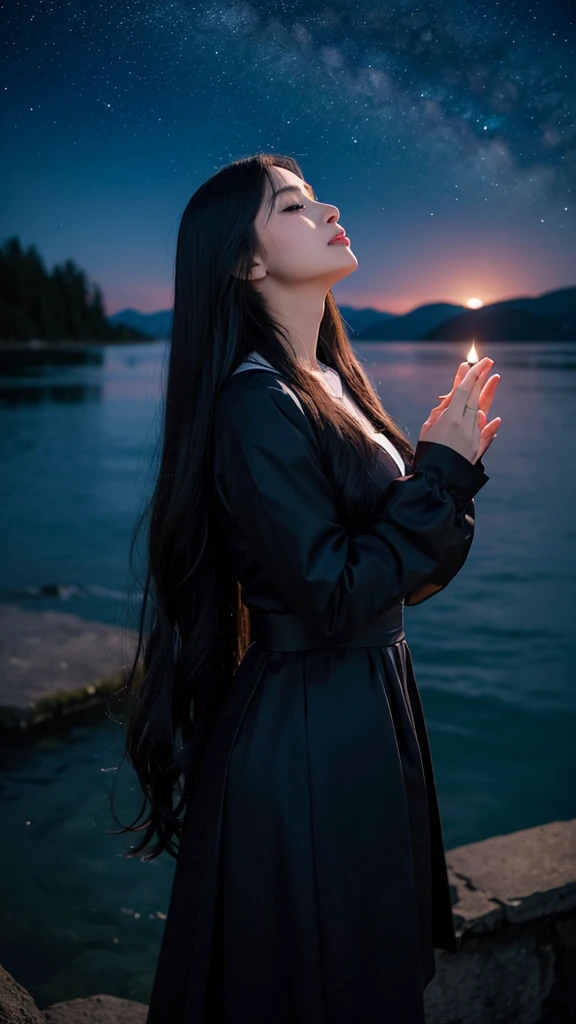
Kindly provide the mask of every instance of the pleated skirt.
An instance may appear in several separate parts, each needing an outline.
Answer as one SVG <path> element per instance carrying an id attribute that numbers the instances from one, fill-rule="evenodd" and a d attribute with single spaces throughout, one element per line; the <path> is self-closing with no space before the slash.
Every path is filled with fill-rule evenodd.
<path id="1" fill-rule="evenodd" d="M 435 973 L 434 946 L 457 951 L 430 748 L 408 643 L 403 639 L 386 646 L 267 652 L 254 643 L 248 648 L 207 746 L 186 816 L 146 1024 L 425 1024 L 423 990 Z"/>

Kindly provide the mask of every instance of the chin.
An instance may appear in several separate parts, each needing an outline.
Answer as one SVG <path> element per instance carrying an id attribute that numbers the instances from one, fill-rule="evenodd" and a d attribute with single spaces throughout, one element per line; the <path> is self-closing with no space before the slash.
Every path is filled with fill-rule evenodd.
<path id="1" fill-rule="evenodd" d="M 350 266 L 350 264 L 358 264 L 357 258 L 352 251 L 350 247 L 341 245 L 336 247 L 345 250 L 345 251 L 341 253 L 342 260 L 342 264 L 346 266 Z"/>
<path id="2" fill-rule="evenodd" d="M 353 272 L 357 269 L 358 265 L 358 260 L 352 252 L 351 255 L 351 259 L 347 261 L 347 268 L 349 273 Z"/>

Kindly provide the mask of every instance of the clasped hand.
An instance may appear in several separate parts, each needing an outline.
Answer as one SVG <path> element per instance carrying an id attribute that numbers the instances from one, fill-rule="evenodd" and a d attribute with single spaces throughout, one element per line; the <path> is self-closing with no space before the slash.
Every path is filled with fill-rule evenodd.
<path id="1" fill-rule="evenodd" d="M 487 418 L 500 378 L 498 373 L 486 380 L 494 361 L 487 356 L 471 367 L 465 361 L 460 364 L 456 373 L 452 390 L 446 395 L 440 395 L 441 403 L 433 409 L 421 429 L 419 439 L 439 442 L 454 448 L 473 463 L 482 457 L 496 435 L 502 421 L 500 416 L 487 423 Z"/>

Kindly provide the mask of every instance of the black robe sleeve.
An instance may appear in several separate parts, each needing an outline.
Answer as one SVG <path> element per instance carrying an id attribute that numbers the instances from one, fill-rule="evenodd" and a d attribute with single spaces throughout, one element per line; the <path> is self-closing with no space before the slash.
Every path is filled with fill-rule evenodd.
<path id="1" fill-rule="evenodd" d="M 482 471 L 449 446 L 429 441 L 418 441 L 411 475 L 394 478 L 386 492 L 382 509 L 366 532 L 350 536 L 338 521 L 332 485 L 320 466 L 316 438 L 307 416 L 300 411 L 291 395 L 269 380 L 264 387 L 247 387 L 226 404 L 216 424 L 214 444 L 215 484 L 221 501 L 236 523 L 252 555 L 293 614 L 303 618 L 325 636 L 352 635 L 401 600 L 437 570 L 451 547 L 459 509 L 489 480 Z"/>
<path id="2" fill-rule="evenodd" d="M 456 515 L 449 545 L 443 557 L 438 565 L 426 578 L 420 585 L 406 595 L 405 604 L 410 606 L 422 603 L 445 588 L 448 584 L 458 573 L 463 566 L 468 556 L 474 536 L 476 513 L 474 498 L 470 498 L 466 503 L 456 498 Z M 485 473 L 485 468 L 482 460 L 478 459 L 474 465 L 488 478 Z"/>

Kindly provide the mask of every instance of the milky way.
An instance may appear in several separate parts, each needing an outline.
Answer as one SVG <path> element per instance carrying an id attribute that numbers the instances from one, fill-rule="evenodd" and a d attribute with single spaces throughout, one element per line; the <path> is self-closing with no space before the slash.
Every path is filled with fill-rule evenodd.
<path id="1" fill-rule="evenodd" d="M 149 154 L 132 167 L 133 180 L 154 186 L 161 160 L 177 176 L 184 164 L 195 165 L 202 150 L 204 174 L 256 148 L 294 154 L 314 182 L 310 162 L 321 162 L 324 150 L 333 168 L 339 151 L 347 172 L 340 178 L 368 191 L 377 186 L 406 204 L 409 186 L 417 199 L 430 194 L 428 217 L 439 216 L 448 203 L 487 211 L 493 203 L 508 202 L 504 215 L 521 217 L 528 211 L 535 224 L 553 223 L 558 233 L 572 231 L 576 189 L 576 21 L 568 0 L 478 2 L 337 0 L 331 4 L 247 2 L 116 2 L 99 4 L 34 2 L 12 6 L 5 46 L 4 130 L 17 147 L 27 132 L 39 143 L 29 159 L 39 160 L 53 133 L 70 147 L 91 144 Z"/>
<path id="2" fill-rule="evenodd" d="M 213 93 L 214 110 L 219 109 L 218 95 L 253 87 L 253 113 L 256 118 L 263 101 L 278 101 L 278 89 L 297 93 L 311 132 L 327 131 L 330 125 L 347 123 L 357 144 L 374 151 L 384 146 L 387 159 L 401 164 L 408 150 L 426 163 L 442 159 L 462 161 L 470 175 L 502 174 L 500 187 L 535 192 L 542 188 L 561 192 L 573 187 L 576 176 L 576 74 L 575 17 L 569 3 L 519 2 L 509 0 L 473 3 L 450 0 L 427 2 L 340 2 L 316 7 L 307 3 L 208 3 L 160 2 L 127 4 L 123 2 L 96 5 L 24 5 L 15 18 L 13 42 L 40 56 L 40 74 L 48 74 L 57 48 L 78 41 L 84 49 L 105 54 L 110 84 L 108 104 L 118 107 L 138 94 L 137 84 L 157 85 L 163 95 L 172 90 L 178 107 L 190 101 L 196 86 L 204 96 Z M 29 11 L 33 18 L 26 23 L 23 11 Z"/>

